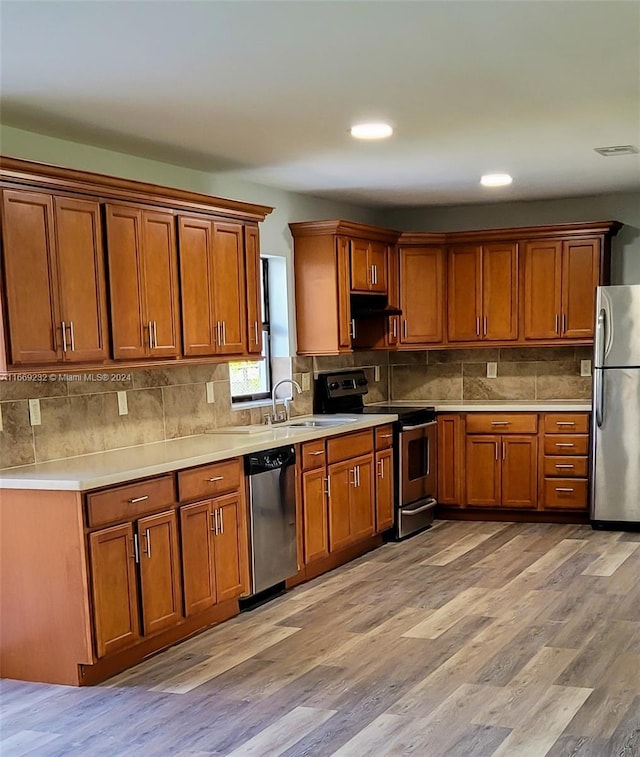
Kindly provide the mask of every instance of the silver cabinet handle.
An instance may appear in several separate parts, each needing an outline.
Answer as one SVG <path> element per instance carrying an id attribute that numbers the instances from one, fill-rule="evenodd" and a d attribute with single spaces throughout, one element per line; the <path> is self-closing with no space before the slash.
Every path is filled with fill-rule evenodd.
<path id="1" fill-rule="evenodd" d="M 360 465 L 356 466 L 357 484 L 358 489 L 360 486 Z"/>
<path id="2" fill-rule="evenodd" d="M 350 481 L 350 485 L 354 487 L 358 486 L 357 485 L 357 481 L 356 468 L 355 466 L 349 471 L 352 476 L 353 476 L 351 480 Z"/>
<path id="3" fill-rule="evenodd" d="M 153 320 L 153 332 L 154 346 L 157 350 L 158 347 L 157 328 L 157 321 Z"/>
<path id="4" fill-rule="evenodd" d="M 219 532 L 219 512 L 217 509 L 214 510 L 214 514 L 215 527 L 214 531 L 216 536 Z"/>
<path id="5" fill-rule="evenodd" d="M 222 344 L 226 346 L 226 321 L 222 321 Z"/>
<path id="6" fill-rule="evenodd" d="M 566 314 L 563 314 L 562 321 L 562 333 L 565 334 L 566 334 L 567 326 L 567 318 Z"/>
<path id="7" fill-rule="evenodd" d="M 144 533 L 145 541 L 145 548 L 144 552 L 148 558 L 151 558 L 151 554 L 150 533 L 150 529 L 147 528 Z"/>
<path id="8" fill-rule="evenodd" d="M 128 499 L 128 503 L 133 504 L 134 504 L 145 501 L 149 499 L 149 495 L 144 495 L 142 496 L 136 497 Z"/>
<path id="9" fill-rule="evenodd" d="M 574 469 L 575 466 L 570 464 L 556 464 L 555 467 L 557 469 Z"/>
<path id="10" fill-rule="evenodd" d="M 220 534 L 224 534 L 224 525 L 223 510 L 222 507 L 219 511 L 220 527 Z"/>
<path id="11" fill-rule="evenodd" d="M 356 323 L 355 319 L 351 319 L 351 334 L 352 338 L 355 338 L 356 336 Z"/>
<path id="12" fill-rule="evenodd" d="M 220 321 L 216 321 L 216 328 L 215 339 L 217 346 L 221 346 L 221 325 Z"/>
<path id="13" fill-rule="evenodd" d="M 567 493 L 572 493 L 574 492 L 574 488 L 566 487 L 557 487 L 555 488 L 556 492 Z"/>
<path id="14" fill-rule="evenodd" d="M 328 477 L 327 476 L 324 480 L 326 484 L 326 490 L 325 488 L 324 493 L 329 499 L 331 495 L 330 478 Z"/>
<path id="15" fill-rule="evenodd" d="M 384 479 L 384 459 L 382 459 L 378 461 L 378 468 L 379 466 L 378 476 L 380 479 Z"/>
<path id="16" fill-rule="evenodd" d="M 216 476 L 204 480 L 207 482 L 213 482 L 222 481 L 224 478 L 224 476 Z"/>
<path id="17" fill-rule="evenodd" d="M 254 337 L 255 335 L 254 343 L 257 345 L 259 342 L 258 321 L 254 321 Z"/>
<path id="18" fill-rule="evenodd" d="M 559 334 L 559 325 L 560 321 L 559 316 L 557 313 L 555 316 L 555 333 L 558 334 Z"/>
<path id="19" fill-rule="evenodd" d="M 307 453 L 310 454 L 312 456 L 317 456 L 325 454 L 323 450 L 320 451 L 318 451 Z"/>
<path id="20" fill-rule="evenodd" d="M 492 421 L 491 424 L 493 426 L 506 426 L 510 425 L 510 422 L 508 421 Z"/>
<path id="21" fill-rule="evenodd" d="M 392 438 L 393 436 L 393 434 L 379 434 L 380 438 Z"/>
<path id="22" fill-rule="evenodd" d="M 395 316 L 392 320 L 392 332 L 393 338 L 397 338 L 397 319 Z"/>
<path id="23" fill-rule="evenodd" d="M 153 349 L 153 328 L 152 321 L 149 321 L 147 326 L 148 330 L 148 341 L 149 349 Z"/>
<path id="24" fill-rule="evenodd" d="M 488 320 L 486 316 L 484 316 L 483 321 L 483 335 L 486 336 L 487 334 L 487 328 Z"/>
<path id="25" fill-rule="evenodd" d="M 568 426 L 572 427 L 575 426 L 575 422 L 561 421 L 557 421 L 556 424 L 558 426 Z"/>
<path id="26" fill-rule="evenodd" d="M 63 352 L 67 352 L 66 328 L 66 325 L 65 320 L 61 321 L 62 335 L 63 348 Z"/>
<path id="27" fill-rule="evenodd" d="M 138 538 L 137 534 L 134 534 L 134 559 L 136 563 L 140 563 L 139 549 Z"/>
<path id="28" fill-rule="evenodd" d="M 573 448 L 575 445 L 572 443 L 556 443 L 555 447 L 566 448 Z"/>
<path id="29" fill-rule="evenodd" d="M 75 343 L 74 326 L 73 321 L 70 321 L 69 323 L 70 337 L 71 351 L 75 351 Z"/>
<path id="30" fill-rule="evenodd" d="M 495 446 L 495 460 L 498 460 L 499 458 L 499 454 L 498 450 L 499 444 L 498 442 L 494 442 Z"/>
<path id="31" fill-rule="evenodd" d="M 404 319 L 403 324 L 403 335 L 405 339 L 406 339 L 408 335 L 408 330 L 407 321 L 408 320 Z"/>
<path id="32" fill-rule="evenodd" d="M 505 460 L 506 460 L 506 444 L 503 440 L 502 445 L 502 459 Z"/>
<path id="33" fill-rule="evenodd" d="M 374 282 L 372 282 L 376 285 L 378 284 L 377 269 L 377 265 L 374 264 L 373 267 L 374 278 Z"/>

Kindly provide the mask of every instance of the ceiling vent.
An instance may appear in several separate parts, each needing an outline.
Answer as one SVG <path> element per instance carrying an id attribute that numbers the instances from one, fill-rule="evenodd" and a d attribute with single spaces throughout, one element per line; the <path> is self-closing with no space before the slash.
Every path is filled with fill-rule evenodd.
<path id="1" fill-rule="evenodd" d="M 631 145 L 618 145 L 616 146 L 611 146 L 598 148 L 594 148 L 594 151 L 605 157 L 612 157 L 639 153 L 638 147 Z"/>

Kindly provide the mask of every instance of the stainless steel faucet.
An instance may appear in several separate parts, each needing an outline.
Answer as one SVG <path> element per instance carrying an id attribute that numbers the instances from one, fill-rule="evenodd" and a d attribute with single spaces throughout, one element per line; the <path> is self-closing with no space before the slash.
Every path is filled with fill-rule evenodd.
<path id="1" fill-rule="evenodd" d="M 272 393 L 272 413 L 266 416 L 266 423 L 271 424 L 283 423 L 289 420 L 289 400 L 285 399 L 283 402 L 285 408 L 284 413 L 278 413 L 276 403 L 276 392 L 279 387 L 285 383 L 289 383 L 296 389 L 298 393 L 302 393 L 302 389 L 298 382 L 292 379 L 282 379 L 273 386 Z"/>

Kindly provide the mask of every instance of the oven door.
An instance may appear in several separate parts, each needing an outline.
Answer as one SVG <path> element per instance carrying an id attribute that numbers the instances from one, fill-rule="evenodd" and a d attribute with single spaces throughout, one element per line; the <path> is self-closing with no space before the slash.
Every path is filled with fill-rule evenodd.
<path id="1" fill-rule="evenodd" d="M 400 435 L 399 496 L 399 506 L 403 506 L 436 496 L 437 424 L 435 420 L 424 424 L 402 428 Z"/>

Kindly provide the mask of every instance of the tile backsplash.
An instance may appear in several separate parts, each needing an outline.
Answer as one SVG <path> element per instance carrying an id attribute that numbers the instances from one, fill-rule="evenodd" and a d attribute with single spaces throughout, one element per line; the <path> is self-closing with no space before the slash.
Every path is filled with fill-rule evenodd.
<path id="1" fill-rule="evenodd" d="M 94 380 L 51 380 L 40 382 L 0 381 L 0 409 L 2 416 L 0 435 L 0 468 L 21 465 L 198 434 L 212 427 L 261 423 L 265 407 L 232 408 L 227 364 L 211 365 L 185 365 L 92 374 Z M 401 352 L 374 351 L 334 356 L 281 358 L 277 368 L 278 375 L 292 375 L 302 385 L 302 374 L 311 373 L 311 389 L 296 395 L 291 405 L 292 416 L 313 413 L 313 378 L 318 372 L 363 367 L 369 379 L 368 403 L 401 400 L 425 401 L 571 399 L 588 399 L 591 395 L 591 379 L 580 376 L 580 359 L 591 359 L 592 349 L 555 347 Z M 30 426 L 28 399 L 40 399 L 41 426 Z M 117 391 L 127 391 L 128 415 L 118 415 Z M 497 379 L 486 379 L 487 362 L 498 362 Z M 207 403 L 206 385 L 211 380 L 214 386 L 214 403 Z M 290 387 L 284 387 L 281 395 L 289 395 Z"/>

